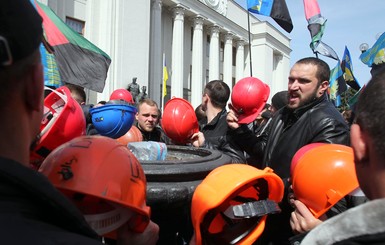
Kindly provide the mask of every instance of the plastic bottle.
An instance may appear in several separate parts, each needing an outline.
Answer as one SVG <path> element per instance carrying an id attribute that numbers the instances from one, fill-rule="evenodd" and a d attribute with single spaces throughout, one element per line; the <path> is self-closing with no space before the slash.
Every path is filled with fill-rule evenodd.
<path id="1" fill-rule="evenodd" d="M 131 142 L 126 145 L 139 161 L 154 161 L 165 160 L 167 153 L 167 147 L 165 143 L 152 141 L 143 141 L 139 142 Z"/>

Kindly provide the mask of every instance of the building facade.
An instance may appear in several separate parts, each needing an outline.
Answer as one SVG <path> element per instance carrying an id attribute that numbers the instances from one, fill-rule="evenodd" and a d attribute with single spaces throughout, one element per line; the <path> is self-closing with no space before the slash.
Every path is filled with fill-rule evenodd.
<path id="1" fill-rule="evenodd" d="M 95 103 L 101 100 L 107 100 L 112 91 L 118 88 L 126 88 L 135 76 L 139 85 L 147 87 L 148 95 L 160 105 L 172 97 L 182 97 L 188 100 L 196 108 L 201 102 L 203 88 L 208 81 L 220 79 L 225 82 L 232 88 L 238 80 L 251 75 L 260 79 L 270 86 L 272 95 L 276 92 L 287 89 L 287 78 L 290 66 L 290 39 L 283 33 L 268 22 L 261 21 L 254 16 L 250 14 L 250 36 L 248 30 L 248 12 L 232 0 L 97 0 L 38 0 L 53 9 L 62 20 L 82 34 L 111 57 L 111 62 L 105 87 L 102 93 L 87 91 L 87 103 Z M 163 97 L 162 85 L 165 65 L 168 71 L 167 90 L 167 95 Z"/>

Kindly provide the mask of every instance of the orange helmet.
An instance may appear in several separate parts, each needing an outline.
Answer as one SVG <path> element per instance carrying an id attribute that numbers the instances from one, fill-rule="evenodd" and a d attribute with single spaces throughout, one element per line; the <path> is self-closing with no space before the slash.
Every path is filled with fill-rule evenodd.
<path id="1" fill-rule="evenodd" d="M 255 120 L 257 116 L 263 109 L 268 99 L 270 93 L 270 89 L 268 85 L 264 83 L 260 80 L 254 77 L 247 77 L 238 81 L 232 89 L 231 98 L 232 107 L 239 116 L 237 121 L 241 124 L 247 124 Z"/>
<path id="2" fill-rule="evenodd" d="M 146 204 L 146 179 L 142 167 L 138 161 L 128 148 L 122 145 L 115 140 L 104 136 L 83 136 L 72 140 L 62 145 L 53 151 L 44 161 L 39 170 L 42 174 L 46 175 L 56 188 L 58 189 L 78 206 L 84 215 L 89 223 L 99 235 L 105 235 L 115 230 L 128 221 L 132 229 L 138 232 L 142 232 L 148 224 L 150 215 L 150 209 Z"/>
<path id="3" fill-rule="evenodd" d="M 40 130 L 40 140 L 36 146 L 32 149 L 30 157 L 30 163 L 37 168 L 47 155 L 57 147 L 62 144 L 71 140 L 76 137 L 86 134 L 86 120 L 82 108 L 76 100 L 72 98 L 70 90 L 67 87 L 63 86 L 51 92 L 44 100 L 44 116 L 41 123 Z"/>
<path id="4" fill-rule="evenodd" d="M 162 126 L 165 133 L 169 138 L 178 143 L 186 143 L 188 139 L 190 139 L 193 134 L 199 131 L 199 127 L 197 118 L 194 109 L 188 101 L 180 98 L 172 98 L 165 104 L 162 120 Z"/>
<path id="5" fill-rule="evenodd" d="M 311 150 L 317 147 L 318 146 L 326 144 L 327 143 L 322 143 L 316 142 L 318 143 L 311 143 L 304 146 L 299 149 L 295 154 L 292 159 L 291 163 L 290 174 L 291 178 L 293 178 L 293 173 L 296 166 L 301 158 L 306 152 Z"/>
<path id="6" fill-rule="evenodd" d="M 126 145 L 131 142 L 138 142 L 143 141 L 143 137 L 141 131 L 134 125 L 133 125 L 128 132 L 124 135 L 117 139 L 116 140 L 120 143 L 124 145 Z"/>
<path id="7" fill-rule="evenodd" d="M 122 100 L 130 104 L 134 104 L 134 101 L 132 95 L 128 90 L 124 89 L 117 89 L 113 91 L 110 96 L 110 100 Z"/>
<path id="8" fill-rule="evenodd" d="M 305 152 L 298 162 L 294 169 L 292 181 L 292 187 L 296 198 L 306 205 L 316 218 L 318 218 L 328 211 L 332 206 L 345 196 L 359 187 L 358 181 L 356 177 L 353 152 L 352 148 L 347 146 L 336 144 L 322 144 L 309 151 Z"/>
<path id="9" fill-rule="evenodd" d="M 284 186 L 282 181 L 269 167 L 262 170 L 243 164 L 227 164 L 214 169 L 197 187 L 192 198 L 191 217 L 195 232 L 196 244 L 252 244 L 263 232 L 267 215 L 271 213 L 281 212 L 277 204 L 283 198 Z"/>

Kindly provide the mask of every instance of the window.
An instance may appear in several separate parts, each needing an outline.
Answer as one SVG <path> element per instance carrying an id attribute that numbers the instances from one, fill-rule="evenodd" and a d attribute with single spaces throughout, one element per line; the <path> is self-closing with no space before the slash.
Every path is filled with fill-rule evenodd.
<path id="1" fill-rule="evenodd" d="M 206 57 L 209 57 L 210 53 L 210 35 L 207 35 L 206 48 Z"/>
<path id="2" fill-rule="evenodd" d="M 220 61 L 223 62 L 224 60 L 224 42 L 221 42 L 220 47 Z"/>
<path id="3" fill-rule="evenodd" d="M 70 17 L 67 16 L 65 22 L 70 28 L 81 35 L 85 34 L 84 33 L 85 21 L 78 20 L 74 18 Z"/>

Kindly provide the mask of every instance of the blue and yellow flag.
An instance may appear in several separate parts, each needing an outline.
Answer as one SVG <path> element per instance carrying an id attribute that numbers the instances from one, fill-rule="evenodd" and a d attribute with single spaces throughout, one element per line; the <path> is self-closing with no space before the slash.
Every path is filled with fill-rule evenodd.
<path id="1" fill-rule="evenodd" d="M 289 11 L 286 4 L 285 0 L 247 0 L 247 7 L 250 12 L 266 16 L 269 16 L 274 19 L 274 21 L 286 31 L 290 33 L 292 31 L 293 27 L 293 26 Z"/>
<path id="2" fill-rule="evenodd" d="M 372 67 L 373 64 L 378 65 L 384 63 L 385 63 L 385 31 L 377 40 L 373 46 L 373 47 L 369 49 L 360 55 L 360 58 L 362 62 L 370 67 Z"/>
<path id="3" fill-rule="evenodd" d="M 343 78 L 343 73 L 341 67 L 340 61 L 338 59 L 338 62 L 336 66 L 330 71 L 330 78 L 329 82 L 330 92 L 330 98 L 334 103 L 336 107 L 340 106 L 341 104 L 341 97 L 340 95 L 347 90 L 347 87 L 344 79 Z"/>
<path id="4" fill-rule="evenodd" d="M 345 81 L 350 87 L 357 91 L 360 90 L 361 86 L 360 85 L 357 81 L 353 74 L 353 67 L 351 59 L 350 53 L 347 47 L 345 45 L 345 49 L 343 57 L 341 64 L 341 68 L 343 72 Z"/>
<path id="5" fill-rule="evenodd" d="M 165 58 L 164 57 L 163 64 L 163 78 L 162 97 L 165 97 L 167 94 L 167 81 L 169 77 L 168 76 L 168 72 Z"/>

